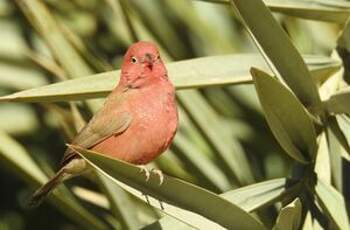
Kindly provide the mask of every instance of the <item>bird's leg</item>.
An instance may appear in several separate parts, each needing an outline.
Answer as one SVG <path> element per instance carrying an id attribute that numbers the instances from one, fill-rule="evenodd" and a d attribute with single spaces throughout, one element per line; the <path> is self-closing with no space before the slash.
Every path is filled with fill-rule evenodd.
<path id="1" fill-rule="evenodd" d="M 147 204 L 151 206 L 151 205 L 148 195 L 142 192 L 142 195 L 145 196 L 146 202 Z M 158 200 L 161 210 L 164 210 L 163 202 L 160 200 Z"/>
<path id="2" fill-rule="evenodd" d="M 162 185 L 162 184 L 164 180 L 164 176 L 161 170 L 154 168 L 152 168 L 151 171 L 152 172 L 159 176 L 159 186 Z M 163 202 L 160 200 L 158 200 L 161 210 L 164 210 Z"/>
<path id="3" fill-rule="evenodd" d="M 159 180 L 159 186 L 163 184 L 164 178 L 164 176 L 161 170 L 154 168 L 153 169 L 152 167 L 151 172 L 156 174 L 157 176 L 158 174 Z"/>
<path id="4" fill-rule="evenodd" d="M 145 173 L 146 181 L 148 181 L 150 177 L 150 173 L 154 173 L 154 174 L 158 175 L 159 179 L 159 185 L 163 185 L 162 184 L 164 180 L 164 176 L 161 170 L 154 168 L 153 168 L 150 170 L 147 169 L 146 166 L 142 166 L 144 165 L 138 167 L 140 168 L 140 173 Z M 146 202 L 150 205 L 151 205 L 149 199 L 148 195 L 144 193 L 141 194 L 144 196 L 145 196 Z M 164 210 L 164 208 L 163 204 L 161 200 L 158 200 L 161 210 Z"/>
<path id="5" fill-rule="evenodd" d="M 143 173 L 144 173 L 146 178 L 145 180 L 148 181 L 150 177 L 150 172 L 147 168 L 146 166 L 142 165 L 140 167 L 139 165 L 140 171 L 138 172 Z M 147 203 L 149 204 L 147 205 L 150 205 L 150 201 L 149 200 L 148 195 L 142 192 L 142 195 L 144 195 Z"/>
<path id="6" fill-rule="evenodd" d="M 149 205 L 151 205 L 149 199 L 148 195 L 144 193 L 141 194 L 144 195 L 147 203 Z"/>
<path id="7" fill-rule="evenodd" d="M 163 202 L 160 200 L 158 200 L 161 210 L 164 210 Z"/>
<path id="8" fill-rule="evenodd" d="M 146 181 L 148 181 L 150 177 L 150 171 L 145 167 L 147 166 L 139 166 L 140 170 L 139 172 L 142 173 L 144 173 L 146 178 Z"/>

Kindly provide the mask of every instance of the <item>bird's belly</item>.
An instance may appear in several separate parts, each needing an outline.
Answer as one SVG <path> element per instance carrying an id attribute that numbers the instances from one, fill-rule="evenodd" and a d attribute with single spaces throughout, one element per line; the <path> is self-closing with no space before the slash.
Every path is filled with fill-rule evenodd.
<path id="1" fill-rule="evenodd" d="M 92 148 L 95 151 L 135 164 L 146 164 L 154 159 L 168 148 L 175 134 L 177 126 L 177 114 L 176 109 L 164 110 L 154 109 L 156 110 L 151 110 L 147 109 L 141 113 L 138 113 L 127 130 L 119 135 L 110 137 Z"/>

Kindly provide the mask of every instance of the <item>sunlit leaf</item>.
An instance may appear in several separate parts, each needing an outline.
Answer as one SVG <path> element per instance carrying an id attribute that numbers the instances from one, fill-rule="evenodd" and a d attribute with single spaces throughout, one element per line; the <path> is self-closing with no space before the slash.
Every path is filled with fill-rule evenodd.
<path id="1" fill-rule="evenodd" d="M 339 142 L 334 134 L 331 130 L 330 127 L 327 127 L 326 130 L 328 153 L 330 154 L 331 174 L 334 185 L 339 191 L 342 191 L 343 185 L 343 174 L 344 172 L 342 168 L 343 168 L 341 152 L 341 146 Z"/>
<path id="2" fill-rule="evenodd" d="M 286 179 L 283 178 L 279 179 L 275 179 L 262 182 L 243 187 L 223 193 L 221 196 L 229 200 L 237 205 L 241 208 L 248 212 L 254 211 L 258 209 L 282 200 L 286 196 L 292 196 L 296 185 L 289 185 Z"/>
<path id="3" fill-rule="evenodd" d="M 5 164 L 9 167 L 16 173 L 20 175 L 24 180 L 32 185 L 38 186 L 46 182 L 47 178 L 23 147 L 9 136 L 1 131 L 0 132 L 0 161 Z M 63 214 L 80 224 L 81 226 L 85 226 L 86 228 L 107 229 L 107 226 L 99 220 L 93 215 L 81 206 L 67 190 L 61 188 L 53 192 L 50 200 Z"/>
<path id="4" fill-rule="evenodd" d="M 173 26 L 171 26 L 170 21 L 166 19 L 166 15 L 161 12 L 163 12 L 161 4 L 153 4 L 151 8 L 148 2 L 141 0 L 135 0 L 133 1 L 126 1 L 135 12 L 142 20 L 146 28 L 154 34 L 154 35 L 166 49 L 168 53 L 172 57 L 181 58 L 185 56 L 186 50 L 183 42 L 181 42 L 181 38 L 179 34 L 178 34 Z M 157 24 L 157 27 L 152 25 Z"/>
<path id="5" fill-rule="evenodd" d="M 225 128 L 222 124 L 219 116 L 208 104 L 202 95 L 193 90 L 179 91 L 177 97 L 179 101 L 187 111 L 193 121 L 198 127 L 209 142 L 217 151 L 221 160 L 224 162 L 226 167 L 230 173 L 236 177 L 239 183 L 245 185 L 254 182 L 254 178 L 246 155 L 245 154 L 243 149 L 238 141 L 234 139 L 229 135 L 225 135 Z"/>
<path id="6" fill-rule="evenodd" d="M 239 55 L 230 55 L 207 57 L 175 62 L 167 64 L 169 76 L 175 85 L 177 89 L 197 88 L 202 87 L 237 84 L 252 83 L 252 79 L 249 73 L 250 66 L 255 66 L 268 71 L 266 64 L 260 56 L 255 54 L 243 54 Z M 0 97 L 0 101 L 46 102 L 53 101 L 79 100 L 106 96 L 118 82 L 120 71 L 114 71 L 66 81 L 38 88 L 20 92 L 4 97 Z M 339 69 L 339 62 L 328 58 L 313 56 L 309 56 L 305 58 L 309 64 L 309 68 L 315 75 L 315 79 L 323 80 L 326 76 Z"/>
<path id="7" fill-rule="evenodd" d="M 313 220 L 311 214 L 311 213 L 309 210 L 306 214 L 303 225 L 301 229 L 304 230 L 314 230 L 313 225 Z"/>
<path id="8" fill-rule="evenodd" d="M 184 161 L 177 156 L 177 152 L 176 154 L 171 150 L 167 150 L 157 158 L 155 160 L 156 164 L 165 172 L 170 175 L 175 175 L 180 178 L 190 182 L 194 182 L 195 180 L 195 175 L 192 174 L 188 172 L 185 168 Z"/>
<path id="9" fill-rule="evenodd" d="M 139 221 L 135 211 L 136 207 L 135 206 L 126 192 L 116 184 L 114 183 L 107 177 L 101 173 L 97 172 L 97 175 L 103 188 L 105 193 L 108 197 L 110 201 L 111 210 L 115 217 L 121 217 L 120 219 L 123 223 L 123 227 L 130 229 L 136 229 L 140 227 Z"/>
<path id="10" fill-rule="evenodd" d="M 284 80 L 294 93 L 304 105 L 313 109 L 319 109 L 321 102 L 316 86 L 312 80 L 309 72 L 301 56 L 290 40 L 285 32 L 273 17 L 271 13 L 264 4 L 262 0 L 254 0 L 250 1 L 238 0 L 232 0 L 231 3 L 239 12 L 252 38 L 268 62 L 276 75 Z M 274 36 L 268 36 L 272 34 Z"/>
<path id="11" fill-rule="evenodd" d="M 324 102 L 324 105 L 329 113 L 338 114 L 345 113 L 349 115 L 350 115 L 350 87 L 349 87 L 342 89 L 331 96 L 328 100 Z"/>
<path id="12" fill-rule="evenodd" d="M 323 131 L 319 137 L 318 148 L 316 157 L 315 168 L 315 172 L 316 172 L 319 179 L 322 179 L 322 181 L 328 184 L 331 184 L 331 165 L 330 158 L 331 156 L 329 152 L 328 143 L 326 135 Z"/>
<path id="13" fill-rule="evenodd" d="M 345 23 L 350 15 L 350 6 L 348 2 L 344 1 L 327 0 L 325 1 L 316 1 L 294 0 L 282 0 L 284 1 L 276 0 L 264 0 L 265 5 L 270 8 L 271 11 L 278 12 L 288 15 L 302 18 L 316 20 L 332 22 L 341 23 Z M 198 0 L 200 1 L 216 3 L 225 4 L 229 4 L 229 0 Z"/>
<path id="14" fill-rule="evenodd" d="M 34 131 L 38 129 L 39 125 L 39 122 L 34 111 L 29 105 L 15 104 L 4 104 L 0 106 L 0 130 L 12 135 L 18 135 L 29 134 Z"/>
<path id="15" fill-rule="evenodd" d="M 350 229 L 350 225 L 347 212 L 346 205 L 344 198 L 339 192 L 330 185 L 328 185 L 319 180 L 318 180 L 317 184 L 315 188 L 316 194 L 323 208 L 332 219 L 335 223 L 339 229 Z"/>
<path id="16" fill-rule="evenodd" d="M 200 152 L 196 145 L 193 144 L 188 140 L 181 133 L 177 133 L 177 134 L 174 140 L 174 146 L 178 148 L 183 156 L 199 171 L 201 175 L 218 188 L 222 191 L 228 190 L 230 188 L 230 184 L 228 180 L 222 170 L 215 165 L 213 161 L 210 160 L 207 156 Z"/>
<path id="17" fill-rule="evenodd" d="M 316 152 L 316 133 L 312 122 L 306 110 L 296 97 L 276 79 L 257 69 L 252 68 L 251 72 L 253 76 L 260 102 L 264 110 L 267 121 L 274 135 L 284 150 L 292 157 L 300 162 L 304 163 L 314 160 Z"/>
<path id="18" fill-rule="evenodd" d="M 57 22 L 48 9 L 45 4 L 38 0 L 27 1 L 17 0 L 16 2 L 22 10 L 25 15 L 34 28 L 38 31 L 49 47 L 54 57 L 58 59 L 60 64 L 61 64 L 70 77 L 78 77 L 86 75 L 92 74 L 91 70 L 85 63 L 79 55 L 74 49 L 64 36 L 59 27 Z"/>
<path id="19" fill-rule="evenodd" d="M 299 229 L 300 223 L 301 225 L 302 211 L 302 205 L 298 197 L 296 199 L 286 206 L 282 208 L 278 216 L 276 221 L 276 225 L 274 227 L 275 230 L 294 230 Z"/>
<path id="20" fill-rule="evenodd" d="M 197 229 L 177 220 L 176 219 L 169 216 L 166 216 L 149 225 L 142 228 L 140 229 L 145 230 L 163 229 L 170 230 L 192 230 Z"/>
<path id="21" fill-rule="evenodd" d="M 334 117 L 329 117 L 328 122 L 329 127 L 331 130 L 333 134 L 334 134 L 338 141 L 345 150 L 350 154 L 350 146 L 348 142 L 347 138 L 341 129 L 339 124 L 336 118 Z"/>
<path id="22" fill-rule="evenodd" d="M 279 201 L 286 196 L 292 196 L 294 192 L 294 185 L 288 185 L 287 180 L 283 178 L 279 179 L 276 179 L 254 184 L 220 194 L 220 196 L 234 203 L 241 208 L 248 212 L 252 212 L 258 209 L 274 203 Z M 165 216 L 158 221 L 149 226 L 169 226 L 174 223 L 174 220 L 168 216 Z M 182 226 L 186 229 L 190 226 Z"/>
<path id="23" fill-rule="evenodd" d="M 97 169 L 122 182 L 162 201 L 199 214 L 207 218 L 206 223 L 213 226 L 210 222 L 213 221 L 227 228 L 252 229 L 264 229 L 261 223 L 244 211 L 232 203 L 211 192 L 175 178 L 165 176 L 163 184 L 159 186 L 159 180 L 155 174 L 150 177 L 149 181 L 145 181 L 145 179 L 140 173 L 140 169 L 130 164 L 95 153 L 94 152 L 71 146 L 77 151 Z M 196 222 L 204 224 L 203 220 L 197 220 L 193 215 L 190 224 L 194 226 Z M 171 215 L 180 218 L 176 212 L 172 212 Z M 167 212 L 168 206 L 164 204 L 164 211 Z M 233 221 L 238 219 L 241 221 Z"/>
<path id="24" fill-rule="evenodd" d="M 35 87 L 39 87 L 44 85 L 48 83 L 42 75 L 41 73 L 30 68 L 26 68 L 14 65 L 4 64 L 4 62 L 0 63 L 0 87 L 2 88 L 9 89 L 22 90 L 29 89 Z"/>

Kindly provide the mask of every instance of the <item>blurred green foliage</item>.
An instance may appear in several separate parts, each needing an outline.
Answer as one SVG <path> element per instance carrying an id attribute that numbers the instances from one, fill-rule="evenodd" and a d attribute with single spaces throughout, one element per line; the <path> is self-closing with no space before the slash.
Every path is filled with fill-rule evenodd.
<path id="1" fill-rule="evenodd" d="M 1 0 L 0 8 L 0 96 L 0 126 L 0 164 L 1 192 L 0 229 L 126 229 L 183 229 L 220 227 L 294 229 L 349 229 L 348 210 L 350 192 L 349 181 L 346 176 L 349 172 L 350 100 L 349 75 L 349 27 L 350 3 L 342 0 L 202 0 Z M 63 154 L 65 145 L 101 105 L 102 99 L 90 99 L 105 96 L 118 81 L 120 63 L 128 46 L 137 40 L 150 40 L 158 44 L 177 90 L 181 126 L 171 148 L 149 166 L 158 167 L 166 174 L 192 183 L 188 184 L 169 178 L 169 185 L 158 187 L 151 181 L 148 186 L 133 174 L 134 167 L 120 162 L 109 162 L 88 152 L 82 154 L 97 166 L 107 171 L 118 183 L 108 178 L 99 169 L 95 178 L 77 178 L 67 183 L 51 196 L 48 202 L 33 211 L 26 208 L 25 201 L 35 188 L 52 176 Z M 159 204 L 153 200 L 149 206 L 139 191 L 150 191 L 150 195 L 165 202 L 165 211 L 159 210 Z M 190 210 L 201 215 L 190 213 L 184 210 Z M 243 218 L 245 223 L 236 223 Z"/>

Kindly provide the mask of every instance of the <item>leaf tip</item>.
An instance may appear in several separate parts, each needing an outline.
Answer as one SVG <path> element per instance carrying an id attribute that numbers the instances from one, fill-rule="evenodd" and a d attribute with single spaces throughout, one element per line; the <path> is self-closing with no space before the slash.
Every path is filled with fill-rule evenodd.
<path id="1" fill-rule="evenodd" d="M 260 76 L 265 72 L 255 67 L 251 67 L 250 70 L 250 72 L 254 80 L 257 76 Z"/>

